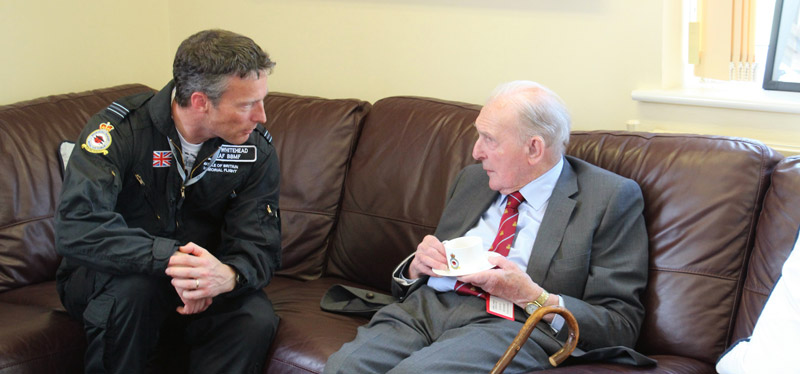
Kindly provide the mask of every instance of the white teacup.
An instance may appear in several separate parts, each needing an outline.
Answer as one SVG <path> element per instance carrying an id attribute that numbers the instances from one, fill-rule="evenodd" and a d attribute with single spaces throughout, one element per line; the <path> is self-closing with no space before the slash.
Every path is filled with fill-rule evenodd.
<path id="1" fill-rule="evenodd" d="M 465 236 L 443 242 L 445 249 L 448 265 L 448 270 L 444 271 L 433 269 L 436 274 L 448 276 L 456 276 L 469 274 L 492 268 L 493 266 L 488 260 L 489 255 L 496 253 L 487 252 L 483 247 L 482 238 L 475 236 Z"/>

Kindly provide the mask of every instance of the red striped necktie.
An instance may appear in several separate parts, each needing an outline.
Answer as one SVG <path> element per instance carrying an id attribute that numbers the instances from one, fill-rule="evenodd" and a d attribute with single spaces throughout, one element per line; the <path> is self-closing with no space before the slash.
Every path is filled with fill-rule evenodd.
<path id="1" fill-rule="evenodd" d="M 518 207 L 525 200 L 521 193 L 518 191 L 508 195 L 505 211 L 502 216 L 498 231 L 490 250 L 498 253 L 504 256 L 508 256 L 512 244 L 515 237 L 518 217 Z M 486 298 L 488 294 L 478 287 L 457 280 L 454 289 L 459 294 L 477 296 L 482 298 Z"/>

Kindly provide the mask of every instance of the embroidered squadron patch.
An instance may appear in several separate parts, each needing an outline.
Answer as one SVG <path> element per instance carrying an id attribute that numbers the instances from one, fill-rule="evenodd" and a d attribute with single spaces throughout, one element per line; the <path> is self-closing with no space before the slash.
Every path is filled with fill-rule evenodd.
<path id="1" fill-rule="evenodd" d="M 101 153 L 107 156 L 108 152 L 106 149 L 111 145 L 112 138 L 109 132 L 115 128 L 108 122 L 99 124 L 99 129 L 95 130 L 88 135 L 84 144 L 80 147 L 91 153 Z"/>

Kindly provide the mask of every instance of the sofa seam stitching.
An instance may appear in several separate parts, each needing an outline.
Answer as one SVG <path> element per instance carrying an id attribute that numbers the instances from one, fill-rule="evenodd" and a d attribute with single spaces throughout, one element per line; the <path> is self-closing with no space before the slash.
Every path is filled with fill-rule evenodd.
<path id="1" fill-rule="evenodd" d="M 27 218 L 23 220 L 15 221 L 3 226 L 0 226 L 0 230 L 4 230 L 12 227 L 24 224 L 33 222 L 46 220 L 50 219 L 54 217 L 55 216 L 51 214 L 49 215 Z"/>
<path id="2" fill-rule="evenodd" d="M 727 276 L 705 272 L 687 270 L 683 269 L 670 268 L 660 267 L 650 267 L 649 270 L 654 271 L 660 271 L 689 274 L 705 276 L 715 278 L 732 281 L 735 281 L 739 278 L 735 277 Z"/>
<path id="3" fill-rule="evenodd" d="M 280 359 L 281 358 L 272 357 L 271 360 L 282 363 L 286 365 L 294 367 L 299 369 L 304 370 L 310 373 L 314 373 L 314 371 L 302 366 L 300 366 L 294 363 Z"/>
<path id="4" fill-rule="evenodd" d="M 352 210 L 343 208 L 341 212 L 346 212 L 355 214 L 359 214 L 372 217 L 388 220 L 394 221 L 401 222 L 427 228 L 436 228 L 436 225 L 431 225 L 414 222 L 408 220 L 396 218 L 375 214 L 359 211 Z"/>

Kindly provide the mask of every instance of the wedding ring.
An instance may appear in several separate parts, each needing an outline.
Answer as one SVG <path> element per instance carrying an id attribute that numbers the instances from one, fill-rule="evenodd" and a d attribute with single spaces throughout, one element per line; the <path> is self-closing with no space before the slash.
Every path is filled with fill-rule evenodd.
<path id="1" fill-rule="evenodd" d="M 197 289 L 201 286 L 200 285 L 199 279 L 195 279 L 196 283 L 196 285 L 195 289 Z"/>

